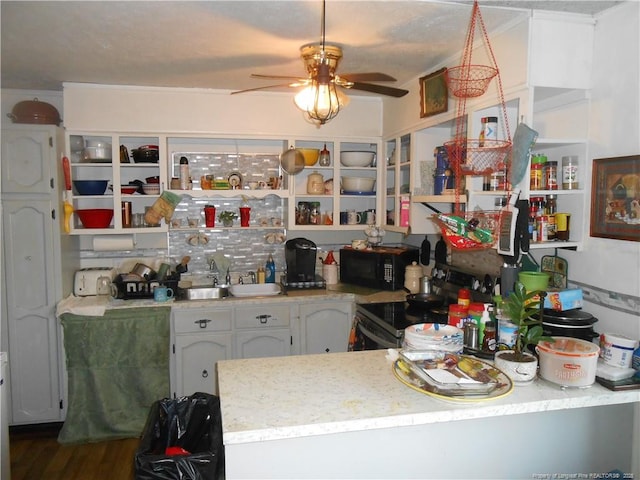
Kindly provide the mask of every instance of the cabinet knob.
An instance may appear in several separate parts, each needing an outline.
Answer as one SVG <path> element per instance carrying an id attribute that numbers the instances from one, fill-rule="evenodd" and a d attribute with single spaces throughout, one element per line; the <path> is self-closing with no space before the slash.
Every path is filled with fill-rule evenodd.
<path id="1" fill-rule="evenodd" d="M 272 315 L 264 314 L 256 317 L 260 322 L 262 324 L 266 324 L 271 316 Z"/>
<path id="2" fill-rule="evenodd" d="M 207 378 L 209 375 L 207 370 L 203 370 L 202 372 L 202 376 L 203 378 Z"/>
<path id="3" fill-rule="evenodd" d="M 201 320 L 197 320 L 193 323 L 200 325 L 198 326 L 203 329 L 206 328 L 208 323 L 211 322 L 211 319 L 199 319 Z"/>

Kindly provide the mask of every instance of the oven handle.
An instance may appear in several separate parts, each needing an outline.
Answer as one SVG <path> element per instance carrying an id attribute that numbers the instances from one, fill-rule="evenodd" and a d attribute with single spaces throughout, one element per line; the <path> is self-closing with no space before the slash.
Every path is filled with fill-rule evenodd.
<path id="1" fill-rule="evenodd" d="M 385 348 L 397 348 L 397 344 L 389 342 L 386 340 L 376 335 L 372 332 L 363 326 L 363 322 L 358 322 L 358 327 L 363 333 L 366 336 L 377 343 L 379 345 Z"/>

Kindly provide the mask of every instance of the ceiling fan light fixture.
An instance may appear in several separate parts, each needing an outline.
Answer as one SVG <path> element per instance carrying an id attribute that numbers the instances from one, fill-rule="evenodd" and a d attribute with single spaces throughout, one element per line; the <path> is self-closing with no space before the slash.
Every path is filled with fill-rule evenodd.
<path id="1" fill-rule="evenodd" d="M 294 102 L 299 109 L 304 112 L 310 121 L 321 125 L 326 123 L 337 115 L 341 109 L 349 103 L 349 97 L 339 90 L 336 86 L 334 82 L 324 83 L 320 83 L 314 80 L 309 86 L 305 88 L 295 95 Z"/>

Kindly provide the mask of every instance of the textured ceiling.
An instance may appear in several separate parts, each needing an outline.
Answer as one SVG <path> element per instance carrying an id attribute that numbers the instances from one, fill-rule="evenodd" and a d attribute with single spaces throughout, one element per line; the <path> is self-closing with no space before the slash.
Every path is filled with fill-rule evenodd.
<path id="1" fill-rule="evenodd" d="M 304 70 L 299 55 L 300 46 L 320 40 L 321 1 L 317 0 L 261 1 L 97 1 L 69 2 L 4 1 L 0 2 L 1 13 L 1 88 L 22 89 L 61 90 L 63 82 L 225 89 L 236 90 L 270 85 L 270 81 L 249 78 L 251 73 L 303 76 Z M 399 80 L 388 85 L 399 87 L 462 49 L 471 14 L 472 1 L 327 0 L 327 41 L 343 47 L 344 57 L 338 73 L 381 71 Z M 620 2 L 603 1 L 480 1 L 480 7 L 483 19 L 489 32 L 533 8 L 593 15 Z"/>

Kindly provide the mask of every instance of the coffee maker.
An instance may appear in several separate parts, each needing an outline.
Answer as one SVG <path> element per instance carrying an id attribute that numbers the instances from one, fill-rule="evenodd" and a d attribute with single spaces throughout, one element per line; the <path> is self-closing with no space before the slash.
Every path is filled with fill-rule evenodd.
<path id="1" fill-rule="evenodd" d="M 287 269 L 285 286 L 288 288 L 324 288 L 325 283 L 322 277 L 315 275 L 317 248 L 313 241 L 303 238 L 295 238 L 288 240 L 285 244 L 285 258 Z"/>

